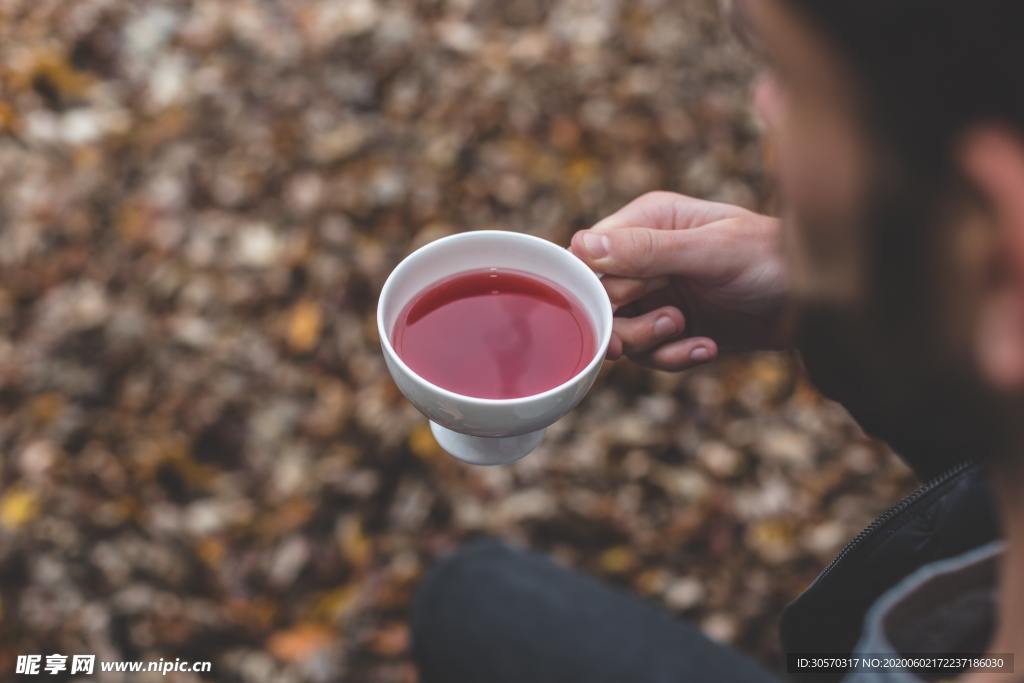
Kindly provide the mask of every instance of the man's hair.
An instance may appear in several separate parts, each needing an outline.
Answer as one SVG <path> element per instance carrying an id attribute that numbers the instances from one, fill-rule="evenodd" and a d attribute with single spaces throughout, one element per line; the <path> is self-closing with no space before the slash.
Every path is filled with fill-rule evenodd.
<path id="1" fill-rule="evenodd" d="M 857 77 L 869 122 L 885 146 L 898 155 L 898 161 L 913 173 L 941 182 L 956 174 L 955 152 L 957 141 L 966 130 L 978 123 L 1003 123 L 1024 135 L 1024 1 L 1008 0 L 784 0 L 832 44 Z"/>

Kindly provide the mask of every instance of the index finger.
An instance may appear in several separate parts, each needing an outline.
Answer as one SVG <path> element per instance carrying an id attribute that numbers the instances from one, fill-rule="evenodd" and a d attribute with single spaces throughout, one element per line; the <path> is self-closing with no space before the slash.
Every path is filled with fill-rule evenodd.
<path id="1" fill-rule="evenodd" d="M 595 224 L 590 230 L 602 232 L 625 227 L 643 227 L 661 230 L 674 230 L 687 229 L 748 213 L 746 209 L 732 205 L 700 199 L 677 193 L 662 191 L 656 191 L 644 194 Z"/>

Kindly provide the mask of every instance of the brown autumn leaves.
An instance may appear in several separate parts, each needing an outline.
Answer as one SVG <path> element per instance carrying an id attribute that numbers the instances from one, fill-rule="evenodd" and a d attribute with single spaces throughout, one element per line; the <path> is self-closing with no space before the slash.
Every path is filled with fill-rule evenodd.
<path id="1" fill-rule="evenodd" d="M 12 671 L 16 654 L 89 652 L 101 658 L 209 658 L 216 681 L 413 681 L 404 617 L 409 595 L 435 555 L 480 532 L 530 545 L 654 600 L 771 663 L 777 662 L 774 625 L 779 610 L 851 534 L 907 484 L 906 474 L 859 436 L 844 414 L 801 383 L 792 359 L 771 355 L 732 359 L 683 375 L 655 374 L 621 363 L 608 366 L 584 405 L 552 429 L 542 449 L 511 468 L 464 467 L 438 451 L 422 419 L 399 395 L 382 367 L 373 320 L 376 293 L 393 264 L 417 244 L 459 229 L 500 225 L 560 241 L 645 190 L 672 189 L 756 208 L 764 200 L 760 145 L 745 103 L 751 69 L 707 1 L 535 0 L 416 0 L 135 2 L 128 0 L 15 0 L 0 7 L 0 399 L 0 670 Z"/>

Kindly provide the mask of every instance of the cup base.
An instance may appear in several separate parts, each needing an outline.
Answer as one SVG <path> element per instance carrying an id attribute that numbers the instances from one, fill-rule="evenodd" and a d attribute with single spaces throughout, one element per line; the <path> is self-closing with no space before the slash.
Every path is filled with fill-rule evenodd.
<path id="1" fill-rule="evenodd" d="M 452 456 L 465 462 L 476 465 L 499 465 L 512 463 L 532 452 L 543 440 L 544 429 L 520 435 L 505 437 L 482 437 L 464 434 L 451 430 L 431 421 L 430 428 L 439 445 Z"/>

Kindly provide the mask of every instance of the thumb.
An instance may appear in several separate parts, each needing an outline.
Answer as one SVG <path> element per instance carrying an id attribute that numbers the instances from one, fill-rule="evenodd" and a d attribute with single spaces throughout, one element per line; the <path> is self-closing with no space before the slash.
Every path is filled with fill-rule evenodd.
<path id="1" fill-rule="evenodd" d="M 624 277 L 645 278 L 673 275 L 696 277 L 714 274 L 721 264 L 717 263 L 720 259 L 713 244 L 717 240 L 715 233 L 719 231 L 696 228 L 685 230 L 661 230 L 636 227 L 600 231 L 588 230 L 577 232 L 572 239 L 571 246 L 572 252 L 597 272 Z"/>

